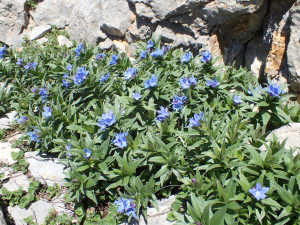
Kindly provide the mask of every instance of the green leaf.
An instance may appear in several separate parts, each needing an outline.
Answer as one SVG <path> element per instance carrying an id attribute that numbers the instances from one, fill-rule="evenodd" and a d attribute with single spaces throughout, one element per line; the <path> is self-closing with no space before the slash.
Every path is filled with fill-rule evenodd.
<path id="1" fill-rule="evenodd" d="M 89 199 L 91 199 L 94 203 L 98 204 L 94 191 L 95 190 L 86 190 L 86 194 Z"/>
<path id="2" fill-rule="evenodd" d="M 220 209 L 219 210 L 215 212 L 210 221 L 210 225 L 220 225 L 224 224 L 224 218 L 227 210 L 227 206 L 226 205 Z"/>

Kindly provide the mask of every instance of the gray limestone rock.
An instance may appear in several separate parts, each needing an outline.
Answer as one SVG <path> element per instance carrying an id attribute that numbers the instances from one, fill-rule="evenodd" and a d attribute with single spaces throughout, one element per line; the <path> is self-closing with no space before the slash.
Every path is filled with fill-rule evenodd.
<path id="1" fill-rule="evenodd" d="M 135 16 L 133 13 L 130 9 L 127 1 L 125 0 L 117 0 L 113 1 L 105 1 L 102 5 L 102 21 L 101 28 L 111 35 L 118 36 L 124 36 L 130 26 L 134 21 L 135 20 Z"/>
<path id="2" fill-rule="evenodd" d="M 133 1 L 131 2 L 135 2 L 136 10 L 137 14 L 141 17 L 143 17 L 151 19 L 152 24 L 153 23 L 164 20 L 170 17 L 175 15 L 179 15 L 193 10 L 201 5 L 202 5 L 206 4 L 212 0 L 174 0 L 170 1 L 160 0 L 153 0 L 151 1 Z"/>
<path id="3" fill-rule="evenodd" d="M 70 21 L 70 16 L 74 7 L 75 6 L 77 1 L 54 0 L 53 0 L 44 0 L 38 2 L 37 6 L 34 10 L 30 11 L 30 14 L 33 19 L 36 26 L 45 25 L 55 25 L 57 28 L 62 29 L 69 25 Z"/>
<path id="4" fill-rule="evenodd" d="M 52 205 L 47 202 L 43 200 L 39 200 L 39 201 L 32 203 L 30 207 L 27 209 L 22 209 L 18 206 L 13 207 L 9 206 L 8 209 L 8 211 L 13 218 L 15 222 L 15 225 L 24 225 L 23 219 L 28 217 L 32 215 L 33 217 L 33 221 L 40 225 L 41 224 L 45 223 L 44 222 L 45 217 L 46 217 L 51 209 L 53 209 Z"/>
<path id="5" fill-rule="evenodd" d="M 7 188 L 9 192 L 10 191 L 13 191 L 18 190 L 19 187 L 22 186 L 24 191 L 28 191 L 29 184 L 30 182 L 27 176 L 22 173 L 23 172 L 17 172 L 19 173 L 11 174 L 9 179 L 5 179 L 3 182 L 3 187 Z"/>
<path id="6" fill-rule="evenodd" d="M 34 27 L 29 36 L 29 40 L 35 40 L 41 38 L 48 32 L 51 30 L 51 26 L 49 25 L 41 25 L 36 27 Z"/>
<path id="7" fill-rule="evenodd" d="M 6 221 L 5 220 L 1 207 L 0 208 L 0 225 L 6 225 Z"/>
<path id="8" fill-rule="evenodd" d="M 0 42 L 2 42 L 9 45 L 14 45 L 16 46 L 21 44 L 22 42 L 23 35 L 20 35 L 26 26 L 28 22 L 27 15 L 27 11 L 26 13 L 25 8 L 27 0 L 4 0 L 0 1 Z"/>
<path id="9" fill-rule="evenodd" d="M 292 8 L 290 12 L 290 19 L 291 23 L 290 30 L 290 37 L 287 50 L 287 59 L 289 75 L 288 79 L 290 84 L 290 88 L 291 88 L 293 92 L 300 92 L 300 63 L 299 65 L 300 59 L 300 38 L 299 40 L 300 34 L 300 1 L 298 0 Z"/>
<path id="10" fill-rule="evenodd" d="M 65 183 L 64 179 L 66 177 L 63 173 L 63 172 L 67 172 L 67 170 L 63 164 L 59 163 L 58 159 L 48 155 L 43 154 L 39 154 L 41 153 L 37 151 L 35 152 L 26 152 L 25 155 L 25 160 L 30 164 L 28 168 L 32 175 L 42 183 L 51 186 L 55 183 L 59 183 L 57 184 L 62 185 Z"/>
<path id="11" fill-rule="evenodd" d="M 284 1 L 278 0 L 273 0 L 269 2 L 268 11 L 264 18 L 264 23 L 262 31 L 255 37 L 248 44 L 245 56 L 245 66 L 250 69 L 251 69 L 254 75 L 261 78 L 266 82 L 268 78 L 279 84 L 287 84 L 288 74 L 286 51 L 290 34 L 290 25 L 289 16 L 290 10 L 296 0 L 288 0 Z"/>
<path id="12" fill-rule="evenodd" d="M 75 40 L 79 42 L 86 42 L 90 44 L 94 44 L 98 43 L 99 38 L 103 34 L 100 31 L 100 26 L 103 20 L 103 15 L 102 10 L 104 2 L 103 0 L 95 0 L 81 1 L 77 0 L 73 2 L 75 2 L 75 6 L 72 11 L 71 15 L 69 17 L 69 26 L 66 27 L 67 32 L 70 34 L 70 39 Z M 60 0 L 64 3 L 65 1 Z"/>

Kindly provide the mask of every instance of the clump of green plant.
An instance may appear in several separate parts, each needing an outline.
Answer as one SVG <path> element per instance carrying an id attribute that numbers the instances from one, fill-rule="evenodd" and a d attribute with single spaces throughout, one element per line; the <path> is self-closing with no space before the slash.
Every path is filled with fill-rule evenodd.
<path id="1" fill-rule="evenodd" d="M 33 215 L 31 215 L 28 217 L 23 219 L 24 223 L 26 223 L 28 225 L 37 225 L 36 221 L 35 223 L 34 220 Z"/>
<path id="2" fill-rule="evenodd" d="M 30 0 L 26 3 L 33 8 L 36 8 L 36 4 L 35 0 Z"/>
<path id="3" fill-rule="evenodd" d="M 22 171 L 23 174 L 24 172 L 24 174 L 28 172 L 28 170 L 29 162 L 28 164 L 24 158 L 24 153 L 23 151 L 19 151 L 17 152 L 12 152 L 11 155 L 13 159 L 17 161 L 18 162 L 13 164 L 12 163 L 11 168 L 15 171 L 13 172 Z"/>
<path id="4" fill-rule="evenodd" d="M 7 188 L 1 188 L 1 192 L 3 196 L 0 197 L 0 198 L 4 200 L 9 201 L 9 205 L 12 206 L 18 205 L 20 208 L 24 208 L 28 206 L 33 202 L 37 201 L 39 199 L 36 195 L 35 193 L 38 191 L 40 184 L 38 180 L 37 180 L 29 183 L 28 192 L 29 193 L 27 193 L 23 191 L 23 187 L 21 186 L 15 191 L 8 191 Z"/>
<path id="5" fill-rule="evenodd" d="M 159 39 L 153 37 L 148 43 L 140 42 L 134 61 L 130 61 L 126 54 L 107 51 L 80 43 L 72 48 L 60 47 L 54 40 L 43 47 L 32 44 L 26 45 L 21 53 L 12 49 L 3 57 L 11 63 L 0 62 L 0 71 L 4 78 L 12 84 L 10 100 L 12 108 L 18 112 L 21 127 L 27 135 L 26 139 L 30 148 L 47 153 L 57 153 L 59 157 L 70 169 L 66 174 L 66 185 L 70 191 L 65 202 L 74 201 L 78 221 L 87 222 L 89 217 L 86 209 L 107 202 L 118 209 L 113 220 L 117 221 L 134 217 L 138 219 L 142 213 L 147 219 L 147 207 L 152 206 L 158 209 L 157 197 L 168 197 L 173 193 L 177 194 L 177 199 L 168 218 L 180 224 L 270 224 L 299 223 L 297 188 L 299 179 L 297 165 L 299 157 L 293 157 L 293 150 L 286 149 L 274 137 L 268 145 L 266 138 L 270 131 L 288 123 L 299 120 L 299 106 L 286 104 L 292 96 L 281 91 L 286 87 L 270 82 L 262 84 L 245 69 L 220 65 L 216 65 L 217 60 L 208 52 L 198 56 L 167 46 L 162 46 Z M 105 219 L 95 215 L 90 218 L 91 223 Z M 265 192 L 258 199 L 256 188 Z M 53 38 L 59 32 L 53 27 Z M 262 151 L 261 146 L 265 146 L 266 150 Z"/>
<path id="6" fill-rule="evenodd" d="M 48 186 L 47 191 L 49 194 L 48 199 L 52 199 L 53 197 L 58 196 L 61 194 L 61 187 L 56 183 L 54 183 L 53 186 Z"/>

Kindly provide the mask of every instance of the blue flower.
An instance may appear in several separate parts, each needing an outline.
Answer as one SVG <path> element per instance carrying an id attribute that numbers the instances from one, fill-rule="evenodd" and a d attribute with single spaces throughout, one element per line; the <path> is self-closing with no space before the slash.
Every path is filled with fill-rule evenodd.
<path id="1" fill-rule="evenodd" d="M 22 64 L 23 60 L 23 58 L 20 59 L 19 57 L 18 60 L 16 63 L 16 65 L 21 66 L 19 67 L 23 66 L 23 62 Z"/>
<path id="2" fill-rule="evenodd" d="M 31 67 L 35 70 L 36 70 L 36 66 L 39 65 L 35 62 L 33 62 L 32 64 L 31 62 Z"/>
<path id="3" fill-rule="evenodd" d="M 114 140 L 112 140 L 113 143 L 116 147 L 121 148 L 127 147 L 127 141 L 126 137 L 128 134 L 128 132 L 124 133 L 117 134 L 116 132 L 116 136 Z"/>
<path id="4" fill-rule="evenodd" d="M 190 62 L 190 61 L 192 57 L 192 53 L 190 52 L 185 54 L 182 56 L 181 62 L 183 63 L 187 63 Z"/>
<path id="5" fill-rule="evenodd" d="M 67 67 L 66 65 L 66 69 L 69 71 L 71 71 L 73 67 L 74 66 L 69 63 Z"/>
<path id="6" fill-rule="evenodd" d="M 28 134 L 31 138 L 31 141 L 35 141 L 40 142 L 40 139 L 37 139 L 40 137 L 36 134 L 40 132 L 40 131 L 34 128 L 34 131 L 33 132 L 29 132 Z"/>
<path id="7" fill-rule="evenodd" d="M 34 86 L 34 88 L 31 89 L 33 90 L 30 90 L 34 93 L 38 91 L 37 90 Z"/>
<path id="8" fill-rule="evenodd" d="M 113 55 L 110 62 L 109 61 L 109 65 L 113 65 L 117 64 L 117 61 L 119 58 L 118 54 L 114 54 L 116 55 Z"/>
<path id="9" fill-rule="evenodd" d="M 210 51 L 205 51 L 207 52 L 203 53 L 203 58 L 201 60 L 202 63 L 207 63 L 211 61 L 212 57 L 212 55 L 208 52 Z"/>
<path id="10" fill-rule="evenodd" d="M 66 151 L 67 150 L 71 150 L 72 147 L 70 142 L 67 146 L 65 146 Z M 68 153 L 66 154 L 70 157 L 74 156 L 70 153 Z"/>
<path id="11" fill-rule="evenodd" d="M 44 112 L 41 114 L 45 117 L 51 117 L 52 115 L 52 109 L 49 107 L 45 107 L 44 105 Z"/>
<path id="12" fill-rule="evenodd" d="M 190 83 L 194 85 L 195 87 L 197 84 L 197 78 L 193 78 L 195 77 L 193 75 L 190 79 Z"/>
<path id="13" fill-rule="evenodd" d="M 180 78 L 179 80 L 182 88 L 184 89 L 188 89 L 190 86 L 191 85 L 190 80 L 189 78 Z"/>
<path id="14" fill-rule="evenodd" d="M 169 114 L 168 107 L 164 108 L 165 107 L 161 106 L 160 107 L 161 110 L 158 111 L 158 115 L 159 114 L 156 119 L 155 121 L 157 122 L 160 121 L 162 122 L 163 121 L 168 117 L 169 117 Z"/>
<path id="15" fill-rule="evenodd" d="M 71 150 L 72 147 L 70 142 L 67 146 L 65 146 L 66 151 L 67 150 Z"/>
<path id="16" fill-rule="evenodd" d="M 120 197 L 118 202 L 117 200 L 113 203 L 118 206 L 119 206 L 118 211 L 117 209 L 118 213 L 122 213 L 123 213 L 123 212 L 128 210 L 131 206 L 132 199 L 123 199 Z"/>
<path id="17" fill-rule="evenodd" d="M 66 74 L 62 77 L 65 78 L 61 81 L 63 81 L 63 86 L 67 87 L 66 88 L 67 90 L 70 86 L 71 88 L 71 82 L 70 82 L 66 79 L 70 76 L 67 74 Z"/>
<path id="18" fill-rule="evenodd" d="M 106 56 L 106 54 L 102 53 L 100 53 L 96 55 L 96 60 L 100 60 L 105 58 Z"/>
<path id="19" fill-rule="evenodd" d="M 233 99 L 233 103 L 234 101 L 235 105 L 238 105 L 242 103 L 243 101 L 241 99 L 242 96 L 240 95 L 241 96 L 234 95 Z"/>
<path id="20" fill-rule="evenodd" d="M 269 191 L 269 188 L 267 187 L 261 187 L 260 183 L 258 183 L 255 185 L 257 186 L 251 189 L 249 189 L 249 191 L 257 200 L 264 199 L 268 196 L 264 195 Z"/>
<path id="21" fill-rule="evenodd" d="M 153 73 L 152 76 L 150 80 L 146 80 L 146 82 L 144 82 L 145 88 L 155 87 L 157 84 L 157 75 L 156 77 Z"/>
<path id="22" fill-rule="evenodd" d="M 25 123 L 29 120 L 28 117 L 24 116 L 21 116 L 19 120 L 18 118 L 17 120 L 21 125 L 21 123 Z"/>
<path id="23" fill-rule="evenodd" d="M 281 90 L 281 87 L 276 84 L 273 85 L 269 84 L 268 88 L 268 92 L 271 97 L 276 97 L 281 98 L 280 95 L 280 94 L 284 94 L 285 92 Z"/>
<path id="24" fill-rule="evenodd" d="M 84 48 L 82 43 L 79 43 L 79 44 L 76 48 L 75 50 L 76 56 L 80 56 L 80 52 L 85 50 L 84 49 Z"/>
<path id="25" fill-rule="evenodd" d="M 0 59 L 3 58 L 3 55 L 7 55 L 5 51 L 6 51 L 6 45 L 4 45 L 4 46 L 0 48 Z"/>
<path id="26" fill-rule="evenodd" d="M 84 149 L 84 154 L 85 152 L 84 158 L 88 158 L 87 159 L 91 157 L 91 151 L 88 149 Z"/>
<path id="27" fill-rule="evenodd" d="M 163 48 L 161 49 L 165 52 L 169 51 L 171 48 L 169 44 L 166 48 L 166 46 L 161 47 Z"/>
<path id="28" fill-rule="evenodd" d="M 110 73 L 106 74 L 108 75 L 102 75 L 100 79 L 100 82 L 105 82 L 109 79 Z"/>
<path id="29" fill-rule="evenodd" d="M 125 71 L 124 76 L 126 79 L 127 80 L 129 80 L 131 78 L 135 78 L 137 74 L 138 71 L 133 68 L 129 67 L 131 68 L 129 68 Z"/>
<path id="30" fill-rule="evenodd" d="M 25 68 L 23 69 L 27 70 L 32 69 L 30 70 L 35 70 L 37 65 L 39 65 L 35 62 L 31 63 L 29 63 L 23 67 Z"/>
<path id="31" fill-rule="evenodd" d="M 156 58 L 163 57 L 165 53 L 164 50 L 161 50 L 157 49 L 151 53 L 152 56 Z"/>
<path id="32" fill-rule="evenodd" d="M 40 94 L 42 98 L 42 102 L 45 102 L 46 101 L 46 97 L 48 97 L 48 92 L 46 88 L 41 88 L 39 94 Z"/>
<path id="33" fill-rule="evenodd" d="M 139 92 L 136 93 L 132 92 L 132 96 L 135 100 L 139 101 L 138 100 L 141 98 L 143 97 L 139 94 L 141 93 Z"/>
<path id="34" fill-rule="evenodd" d="M 173 110 L 178 111 L 183 108 L 183 106 L 185 103 L 187 99 L 187 97 L 185 96 L 178 97 L 176 94 L 172 102 L 173 107 L 172 105 L 172 108 Z"/>
<path id="35" fill-rule="evenodd" d="M 113 110 L 110 110 L 110 112 L 105 114 L 102 114 L 102 118 L 98 120 L 98 126 L 102 128 L 100 129 L 103 130 L 107 128 L 109 126 L 110 126 L 116 122 L 116 119 L 114 115 L 113 114 Z"/>
<path id="36" fill-rule="evenodd" d="M 207 80 L 206 86 L 208 86 L 214 88 L 215 88 L 219 85 L 221 84 L 217 82 L 217 79 L 213 79 L 215 80 L 210 81 L 212 80 Z"/>
<path id="37" fill-rule="evenodd" d="M 151 52 L 154 48 L 154 44 L 155 44 L 151 39 L 148 43 L 147 41 L 147 46 L 148 44 L 147 49 L 149 49 Z"/>
<path id="38" fill-rule="evenodd" d="M 136 207 L 135 209 L 136 205 L 135 203 L 131 203 L 129 208 L 127 209 L 126 214 L 128 216 L 132 215 L 134 218 L 137 218 L 136 211 Z"/>
<path id="39" fill-rule="evenodd" d="M 203 112 L 200 112 L 199 116 L 198 114 L 194 114 L 194 117 L 189 119 L 189 120 L 190 123 L 188 127 L 199 126 L 201 126 L 200 120 L 204 121 L 203 120 Z"/>
<path id="40" fill-rule="evenodd" d="M 81 84 L 86 79 L 88 74 L 89 74 L 89 71 L 85 70 L 85 69 L 82 65 L 82 67 L 77 69 L 77 72 L 73 78 L 75 85 Z"/>
<path id="41" fill-rule="evenodd" d="M 147 56 L 147 51 L 143 51 L 140 55 L 140 59 L 145 59 Z"/>

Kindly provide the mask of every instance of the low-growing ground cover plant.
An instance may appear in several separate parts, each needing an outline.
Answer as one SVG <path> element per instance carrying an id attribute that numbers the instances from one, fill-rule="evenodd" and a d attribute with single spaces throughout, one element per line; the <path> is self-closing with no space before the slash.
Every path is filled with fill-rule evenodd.
<path id="1" fill-rule="evenodd" d="M 70 48 L 58 46 L 54 40 L 42 48 L 38 45 L 27 45 L 20 53 L 13 49 L 4 49 L 0 63 L 1 80 L 12 85 L 9 97 L 10 108 L 18 112 L 18 122 L 27 135 L 27 140 L 33 150 L 58 154 L 60 160 L 70 167 L 66 181 L 69 192 L 66 202 L 73 200 L 79 221 L 84 221 L 91 217 L 85 213 L 89 207 L 108 202 L 118 208 L 118 222 L 125 217 L 139 219 L 140 214 L 147 218 L 147 207 L 152 206 L 158 209 L 157 197 L 168 197 L 173 193 L 177 194 L 177 200 L 172 205 L 172 211 L 168 216 L 168 220 L 176 220 L 178 224 L 299 224 L 300 202 L 298 191 L 300 186 L 299 163 L 299 156 L 294 157 L 292 149 L 285 149 L 283 144 L 279 144 L 275 137 L 268 143 L 265 139 L 270 131 L 292 121 L 299 121 L 299 105 L 295 103 L 287 104 L 291 95 L 284 93 L 285 86 L 281 87 L 270 81 L 262 87 L 247 69 L 216 65 L 217 59 L 207 52 L 200 56 L 168 46 L 161 46 L 160 41 L 154 38 L 146 43 L 140 42 L 134 61 L 130 61 L 126 55 L 79 43 Z M 263 145 L 267 149 L 263 151 L 258 148 Z"/>

